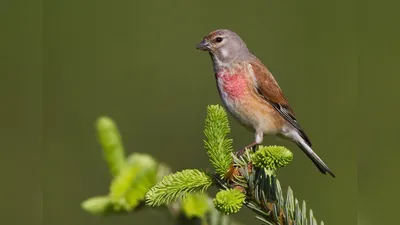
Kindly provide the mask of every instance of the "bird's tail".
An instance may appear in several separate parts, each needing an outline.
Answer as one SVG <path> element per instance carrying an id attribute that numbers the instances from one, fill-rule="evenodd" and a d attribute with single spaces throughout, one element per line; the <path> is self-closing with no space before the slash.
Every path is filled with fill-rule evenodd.
<path id="1" fill-rule="evenodd" d="M 335 176 L 333 173 L 325 163 L 319 157 L 306 142 L 303 138 L 299 137 L 298 139 L 297 137 L 296 143 L 303 151 L 313 162 L 319 170 L 320 172 L 324 174 L 328 173 L 333 177 L 335 178 Z"/>

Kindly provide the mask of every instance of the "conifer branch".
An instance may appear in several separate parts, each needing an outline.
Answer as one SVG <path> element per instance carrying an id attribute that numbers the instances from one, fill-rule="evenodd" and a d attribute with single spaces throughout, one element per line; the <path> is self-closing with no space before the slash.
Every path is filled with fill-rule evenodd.
<path id="1" fill-rule="evenodd" d="M 207 139 L 204 141 L 206 150 L 212 164 L 216 172 L 223 177 L 225 176 L 231 166 L 233 161 L 231 155 L 233 150 L 232 143 L 232 139 L 228 139 L 226 136 L 230 131 L 229 123 L 227 117 L 225 110 L 219 105 L 212 105 L 207 107 L 207 115 L 205 120 L 205 124 L 204 133 Z"/>
<path id="2" fill-rule="evenodd" d="M 207 153 L 214 168 L 214 172 L 207 174 L 196 169 L 185 170 L 170 174 L 169 167 L 157 162 L 149 155 L 136 153 L 131 155 L 126 159 L 118 130 L 112 120 L 106 117 L 100 118 L 97 123 L 99 141 L 103 149 L 103 154 L 114 178 L 111 184 L 109 195 L 90 198 L 82 203 L 82 208 L 88 212 L 95 214 L 106 214 L 112 212 L 132 211 L 138 209 L 144 202 L 150 206 L 162 206 L 168 209 L 176 220 L 180 220 L 180 215 L 185 215 L 185 218 L 196 218 L 200 220 L 202 225 L 231 225 L 236 224 L 223 214 L 237 213 L 244 205 L 253 211 L 258 219 L 267 225 L 314 225 L 318 224 L 311 209 L 307 217 L 306 202 L 302 202 L 301 207 L 298 200 L 294 196 L 292 190 L 289 186 L 285 197 L 276 174 L 277 170 L 288 165 L 293 159 L 292 152 L 281 146 L 260 146 L 256 152 L 246 149 L 241 156 L 233 155 L 232 140 L 227 137 L 230 131 L 226 113 L 220 105 L 211 105 L 207 109 L 204 132 L 206 138 L 204 142 Z M 219 187 L 219 191 L 212 201 L 204 192 L 212 185 Z"/>
<path id="3" fill-rule="evenodd" d="M 189 169 L 165 176 L 162 180 L 149 190 L 146 195 L 146 204 L 150 206 L 159 206 L 170 203 L 175 200 L 182 196 L 184 196 L 189 193 L 198 192 L 202 192 L 212 185 L 212 181 L 210 177 L 204 173 L 198 170 L 194 169 L 190 170 Z"/>
<path id="4" fill-rule="evenodd" d="M 112 204 L 109 196 L 97 196 L 90 198 L 81 203 L 81 207 L 86 211 L 92 214 L 97 215 L 105 215 L 111 212 L 112 210 Z"/>
<path id="5" fill-rule="evenodd" d="M 116 176 L 120 172 L 122 168 L 125 164 L 125 153 L 120 134 L 113 120 L 107 117 L 103 116 L 96 121 L 97 135 L 98 140 L 102 148 L 103 152 L 103 156 L 107 163 L 110 171 L 111 175 Z"/>
<path id="6" fill-rule="evenodd" d="M 223 190 L 219 191 L 213 201 L 216 208 L 218 210 L 225 214 L 230 214 L 237 213 L 242 207 L 246 196 L 239 190 L 237 189 L 225 189 L 227 190 Z"/>
<path id="7" fill-rule="evenodd" d="M 100 117 L 96 122 L 96 128 L 98 140 L 103 151 L 103 155 L 112 176 L 112 180 L 109 195 L 91 197 L 82 202 L 81 206 L 83 210 L 94 215 L 106 215 L 120 213 L 137 211 L 143 207 L 145 195 L 157 182 L 161 182 L 166 176 L 171 174 L 171 170 L 167 165 L 158 162 L 147 154 L 133 153 L 126 158 L 125 157 L 124 149 L 118 129 L 114 122 L 109 117 Z M 201 223 L 203 225 L 239 225 L 237 222 L 230 220 L 227 216 L 223 215 L 214 208 L 211 198 L 205 193 L 186 193 L 184 198 L 179 198 L 168 204 L 163 205 L 170 213 L 173 219 L 177 221 L 177 224 L 188 225 Z M 211 178 L 204 173 L 197 170 L 193 170 L 197 174 L 201 174 L 200 178 L 204 178 L 206 186 L 211 185 Z M 197 184 L 199 188 L 195 190 L 203 189 Z"/>
<path id="8" fill-rule="evenodd" d="M 127 160 L 126 164 L 122 171 L 115 177 L 111 183 L 110 190 L 110 197 L 116 211 L 123 210 L 129 211 L 129 210 L 133 209 L 139 205 L 142 200 L 143 202 L 146 192 L 156 183 L 157 169 L 157 163 L 151 156 L 144 154 L 133 153 Z"/>

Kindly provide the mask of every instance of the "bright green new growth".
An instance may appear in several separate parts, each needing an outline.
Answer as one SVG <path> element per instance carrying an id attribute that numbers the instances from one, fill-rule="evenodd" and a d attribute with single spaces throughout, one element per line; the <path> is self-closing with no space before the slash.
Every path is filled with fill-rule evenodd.
<path id="1" fill-rule="evenodd" d="M 187 218 L 191 218 L 195 217 L 200 218 L 204 218 L 206 214 L 210 209 L 209 207 L 208 200 L 209 196 L 204 193 L 194 193 L 190 194 L 187 194 L 182 200 L 182 209 L 184 213 Z"/>
<path id="2" fill-rule="evenodd" d="M 221 106 L 217 105 L 210 105 L 207 109 L 207 116 L 206 116 L 204 133 L 207 139 L 205 142 L 205 147 L 207 151 L 209 157 L 212 164 L 215 169 L 216 173 L 222 177 L 226 174 L 232 164 L 233 160 L 231 154 L 233 150 L 232 143 L 232 139 L 227 139 L 226 136 L 230 131 L 229 125 L 226 112 Z"/>
<path id="3" fill-rule="evenodd" d="M 111 200 L 114 205 L 114 209 L 118 211 L 122 209 L 128 211 L 136 207 L 142 201 L 143 201 L 146 193 L 156 182 L 157 168 L 157 164 L 155 160 L 150 156 L 145 154 L 134 153 L 128 157 L 127 162 L 125 166 L 122 170 L 119 175 L 114 178 L 111 184 L 110 190 L 110 194 Z"/>
<path id="4" fill-rule="evenodd" d="M 147 192 L 145 199 L 147 205 L 154 206 L 159 206 L 170 203 L 180 197 L 185 195 L 189 193 L 198 192 L 203 192 L 212 185 L 212 179 L 207 175 L 205 173 L 195 169 L 188 169 L 165 176 L 164 178 Z"/>
<path id="5" fill-rule="evenodd" d="M 213 178 L 197 169 L 185 170 L 170 175 L 170 168 L 163 164 L 158 164 L 150 155 L 133 153 L 126 160 L 119 132 L 114 122 L 109 117 L 102 117 L 98 119 L 96 125 L 99 141 L 103 150 L 103 155 L 113 176 L 109 195 L 92 197 L 82 202 L 81 207 L 89 213 L 102 215 L 124 211 L 130 212 L 136 209 L 144 200 L 147 205 L 154 206 L 166 205 L 173 215 L 183 215 L 187 218 L 201 218 L 202 223 L 209 220 L 211 225 L 222 224 L 228 224 L 228 217 L 221 214 L 230 214 L 237 213 L 244 204 L 258 215 L 258 219 L 269 225 L 282 225 L 286 224 L 307 225 L 318 225 L 311 209 L 308 214 L 304 200 L 301 205 L 298 200 L 294 198 L 293 191 L 289 188 L 284 198 L 280 184 L 275 175 L 276 170 L 287 165 L 293 158 L 292 152 L 282 146 L 260 146 L 257 152 L 247 151 L 241 156 L 232 155 L 232 140 L 225 137 L 230 131 L 226 112 L 220 105 L 210 105 L 207 110 L 204 133 L 206 137 L 205 147 L 216 172 L 212 174 Z M 214 181 L 220 185 L 221 189 L 212 202 L 205 193 L 197 193 L 205 191 Z M 229 189 L 233 185 L 246 191 L 247 196 L 237 189 Z M 235 170 L 228 176 L 227 171 L 235 164 Z M 174 203 L 179 197 L 185 197 Z M 213 176 L 218 175 L 221 179 Z M 266 178 L 269 182 L 264 182 Z"/>
<path id="6" fill-rule="evenodd" d="M 252 155 L 252 161 L 253 165 L 260 168 L 264 168 L 268 170 L 275 171 L 279 168 L 283 167 L 289 164 L 293 158 L 293 155 L 291 151 L 284 147 L 280 146 L 260 146 L 258 150 L 254 153 Z"/>
<path id="7" fill-rule="evenodd" d="M 100 117 L 96 123 L 96 127 L 98 139 L 103 151 L 103 155 L 113 177 L 110 188 L 109 196 L 91 198 L 84 201 L 81 205 L 84 210 L 94 214 L 105 214 L 111 212 L 118 212 L 122 210 L 126 211 L 130 211 L 136 208 L 144 199 L 146 193 L 156 182 L 158 169 L 158 164 L 151 156 L 144 154 L 133 153 L 126 159 L 119 131 L 114 121 L 107 117 Z"/>
<path id="8" fill-rule="evenodd" d="M 214 203 L 215 208 L 219 211 L 225 214 L 231 214 L 236 213 L 240 210 L 243 205 L 246 196 L 243 193 L 236 189 L 229 189 L 227 190 L 223 190 L 219 191 L 213 201 Z"/>
<path id="9" fill-rule="evenodd" d="M 110 198 L 107 196 L 97 196 L 88 199 L 81 203 L 81 207 L 86 211 L 92 214 L 99 215 L 103 215 L 107 213 L 111 207 L 112 206 L 111 203 Z"/>
<path id="10" fill-rule="evenodd" d="M 96 121 L 97 136 L 101 146 L 103 150 L 103 156 L 107 163 L 109 168 L 112 175 L 115 176 L 120 172 L 125 163 L 125 157 L 124 148 L 121 141 L 121 137 L 117 127 L 114 122 L 114 121 L 107 117 L 101 117 Z"/>

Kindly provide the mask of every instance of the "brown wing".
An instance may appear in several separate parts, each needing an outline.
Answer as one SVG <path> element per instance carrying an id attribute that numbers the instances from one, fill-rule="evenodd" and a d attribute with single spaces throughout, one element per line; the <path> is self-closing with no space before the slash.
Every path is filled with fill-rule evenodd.
<path id="1" fill-rule="evenodd" d="M 309 139 L 303 130 L 298 122 L 295 117 L 295 113 L 290 106 L 288 101 L 275 79 L 266 67 L 258 60 L 255 60 L 250 63 L 254 72 L 257 83 L 255 87 L 259 95 L 263 98 L 275 108 L 286 121 L 290 123 L 293 127 L 297 129 L 299 133 L 311 148 L 311 143 Z"/>

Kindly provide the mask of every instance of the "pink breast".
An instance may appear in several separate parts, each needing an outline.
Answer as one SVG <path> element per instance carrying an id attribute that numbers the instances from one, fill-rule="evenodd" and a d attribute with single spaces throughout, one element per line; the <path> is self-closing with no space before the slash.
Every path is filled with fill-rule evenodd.
<path id="1" fill-rule="evenodd" d="M 246 92 L 247 88 L 247 82 L 246 78 L 243 73 L 240 72 L 242 71 L 237 71 L 233 74 L 230 74 L 226 72 L 222 72 L 217 74 L 217 76 L 221 85 L 221 91 L 225 92 L 227 96 L 233 99 L 237 99 L 238 98 L 243 97 Z"/>

